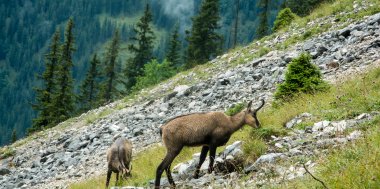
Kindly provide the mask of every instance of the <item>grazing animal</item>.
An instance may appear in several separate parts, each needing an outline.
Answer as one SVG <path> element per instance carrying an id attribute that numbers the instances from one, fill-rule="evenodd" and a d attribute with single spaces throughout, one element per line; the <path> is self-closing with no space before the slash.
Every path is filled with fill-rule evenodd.
<path id="1" fill-rule="evenodd" d="M 246 124 L 254 128 L 259 128 L 260 124 L 257 118 L 257 111 L 261 109 L 265 102 L 261 100 L 262 104 L 256 109 L 252 111 L 251 109 L 252 101 L 248 103 L 248 107 L 242 111 L 233 116 L 228 116 L 221 112 L 216 112 L 196 113 L 177 117 L 169 121 L 162 126 L 160 131 L 164 145 L 167 151 L 166 156 L 158 167 L 156 171 L 155 188 L 159 188 L 161 176 L 165 169 L 170 185 L 175 188 L 175 185 L 170 170 L 171 163 L 180 152 L 184 146 L 202 146 L 202 148 L 199 163 L 194 174 L 194 179 L 199 177 L 200 168 L 206 157 L 208 151 L 210 151 L 209 155 L 210 161 L 208 171 L 210 174 L 213 170 L 213 165 L 217 147 L 224 145 L 227 143 L 231 135 Z"/>
<path id="2" fill-rule="evenodd" d="M 112 172 L 116 172 L 116 184 L 118 181 L 119 177 L 119 173 L 121 173 L 123 178 L 125 179 L 129 176 L 131 176 L 131 171 L 132 165 L 131 167 L 132 153 L 132 143 L 124 137 L 120 137 L 114 142 L 108 150 L 107 153 L 108 170 L 107 173 L 106 188 L 107 186 L 108 188 L 110 179 Z"/>

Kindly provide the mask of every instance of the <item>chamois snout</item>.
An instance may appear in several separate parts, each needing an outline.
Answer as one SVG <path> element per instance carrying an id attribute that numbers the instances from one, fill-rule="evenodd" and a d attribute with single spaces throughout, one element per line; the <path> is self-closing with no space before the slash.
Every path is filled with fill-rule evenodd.
<path id="1" fill-rule="evenodd" d="M 257 112 L 264 106 L 265 102 L 262 98 L 261 103 L 261 104 L 257 109 L 251 110 L 252 102 L 253 101 L 249 102 L 247 109 L 247 113 L 245 119 L 246 124 L 254 128 L 260 128 L 261 126 L 261 125 L 257 117 Z"/>

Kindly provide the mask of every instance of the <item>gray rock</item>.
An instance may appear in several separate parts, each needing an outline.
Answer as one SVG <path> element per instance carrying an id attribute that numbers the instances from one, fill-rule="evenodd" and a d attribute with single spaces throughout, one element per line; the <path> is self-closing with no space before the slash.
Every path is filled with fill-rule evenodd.
<path id="1" fill-rule="evenodd" d="M 71 152 L 79 150 L 85 147 L 86 147 L 89 142 L 90 141 L 80 141 L 79 139 L 75 139 L 77 140 L 72 141 L 66 150 Z"/>
<path id="2" fill-rule="evenodd" d="M 314 132 L 322 130 L 330 124 L 330 121 L 325 121 L 327 120 L 315 123 L 312 129 L 313 133 Z"/>
<path id="3" fill-rule="evenodd" d="M 266 163 L 272 163 L 276 160 L 274 159 L 277 159 L 285 156 L 284 155 L 283 153 L 268 153 L 270 154 L 266 154 L 261 156 L 256 160 L 255 164 Z"/>
<path id="4" fill-rule="evenodd" d="M 0 175 L 7 175 L 11 173 L 10 170 L 4 167 L 3 167 L 1 168 L 0 169 Z"/>
<path id="5" fill-rule="evenodd" d="M 190 90 L 190 87 L 186 85 L 180 85 L 176 87 L 175 88 L 173 91 L 178 93 L 175 95 L 178 97 L 182 96 L 186 96 L 190 94 L 188 90 L 189 88 Z"/>
<path id="6" fill-rule="evenodd" d="M 257 59 L 253 61 L 252 61 L 251 65 L 253 68 L 257 66 L 261 63 L 265 61 L 267 59 L 263 58 L 259 58 L 261 59 Z"/>
<path id="7" fill-rule="evenodd" d="M 168 101 L 177 95 L 178 92 L 175 91 L 167 95 L 163 98 L 163 101 L 166 102 Z"/>
<path id="8" fill-rule="evenodd" d="M 360 131 L 355 130 L 354 132 L 353 130 L 353 132 L 348 135 L 350 136 L 347 136 L 347 139 L 350 140 L 355 140 L 362 136 L 362 132 Z"/>
<path id="9" fill-rule="evenodd" d="M 338 35 L 342 36 L 346 38 L 350 36 L 351 34 L 351 29 L 350 28 L 346 28 L 341 30 L 338 32 Z"/>

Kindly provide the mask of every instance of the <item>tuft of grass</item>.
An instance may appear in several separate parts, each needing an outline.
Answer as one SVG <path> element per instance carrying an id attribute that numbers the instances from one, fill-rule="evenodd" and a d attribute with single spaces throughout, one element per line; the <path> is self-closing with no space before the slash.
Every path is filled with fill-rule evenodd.
<path id="1" fill-rule="evenodd" d="M 84 118 L 86 122 L 86 124 L 91 124 L 95 122 L 95 121 L 105 117 L 108 115 L 109 115 L 115 110 L 110 109 L 106 109 L 104 110 L 99 113 L 93 113 L 88 115 Z"/>
<path id="2" fill-rule="evenodd" d="M 286 130 L 282 128 L 278 128 L 262 127 L 263 128 L 255 129 L 251 130 L 250 136 L 251 135 L 253 137 L 257 139 L 262 139 L 267 140 L 271 138 L 271 136 L 281 136 L 286 134 Z"/>
<path id="3" fill-rule="evenodd" d="M 262 139 L 253 137 L 250 137 L 250 140 L 246 141 L 246 142 L 243 146 L 243 150 L 246 163 L 247 162 L 251 162 L 256 160 L 257 159 L 267 151 L 267 145 Z"/>
<path id="4" fill-rule="evenodd" d="M 3 159 L 10 157 L 15 155 L 16 152 L 13 147 L 7 146 L 8 147 L 4 147 L 0 149 L 0 160 Z"/>

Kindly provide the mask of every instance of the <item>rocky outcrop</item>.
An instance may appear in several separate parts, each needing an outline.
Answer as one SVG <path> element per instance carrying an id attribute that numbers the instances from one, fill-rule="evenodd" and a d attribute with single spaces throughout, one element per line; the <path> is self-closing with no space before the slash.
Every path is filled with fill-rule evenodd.
<path id="1" fill-rule="evenodd" d="M 0 169 L 4 170 L 0 176 L 0 188 L 64 188 L 69 183 L 96 175 L 105 174 L 106 168 L 105 151 L 117 136 L 122 135 L 131 140 L 134 146 L 134 154 L 160 141 L 158 128 L 166 120 L 175 116 L 190 112 L 210 111 L 217 110 L 223 111 L 232 105 L 242 101 L 255 100 L 262 98 L 270 99 L 277 84 L 283 81 L 286 66 L 291 60 L 303 51 L 307 51 L 312 54 L 314 63 L 320 67 L 326 79 L 333 82 L 353 71 L 359 71 L 363 70 L 380 59 L 380 13 L 365 19 L 361 22 L 355 23 L 337 31 L 329 31 L 309 40 L 295 45 L 286 51 L 273 51 L 259 59 L 251 60 L 247 59 L 245 64 L 226 70 L 224 65 L 228 64 L 229 58 L 222 56 L 211 62 L 220 67 L 215 70 L 205 70 L 213 73 L 214 77 L 191 86 L 181 86 L 165 92 L 166 96 L 150 100 L 117 110 L 118 102 L 113 103 L 75 119 L 72 125 L 68 120 L 69 127 L 60 127 L 32 136 L 26 143 L 16 147 L 14 159 L 1 160 Z M 283 143 L 290 138 L 277 138 L 278 147 L 291 148 L 286 152 L 279 152 L 275 150 L 260 160 L 264 163 L 272 159 L 287 157 L 291 153 L 312 153 L 298 148 L 296 144 Z M 324 130 L 327 134 L 336 130 L 339 124 L 343 128 L 344 123 L 333 123 L 320 123 L 303 133 L 294 133 L 293 137 L 309 137 Z M 82 127 L 75 126 L 75 120 L 79 121 L 89 114 L 98 114 L 108 108 L 114 109 L 113 113 L 101 119 Z M 338 139 L 330 138 L 318 143 L 321 147 L 350 139 Z M 282 36 L 280 36 L 264 43 L 274 45 L 281 43 Z M 229 56 L 235 59 L 242 55 L 238 52 Z M 171 88 L 161 83 L 160 90 Z M 239 177 L 236 173 L 227 175 L 232 178 Z M 191 73 L 182 79 L 192 79 Z M 153 89 L 152 94 L 159 94 L 157 90 Z M 295 166 L 291 169 L 296 171 L 300 168 Z M 353 133 L 352 137 L 358 136 L 360 133 Z M 256 177 L 260 177 L 259 171 Z M 346 127 L 351 124 L 347 122 Z"/>

